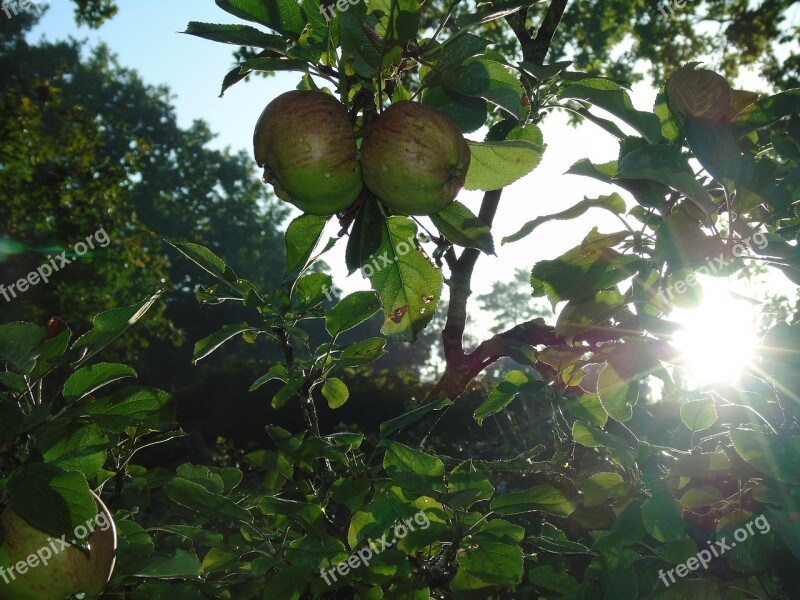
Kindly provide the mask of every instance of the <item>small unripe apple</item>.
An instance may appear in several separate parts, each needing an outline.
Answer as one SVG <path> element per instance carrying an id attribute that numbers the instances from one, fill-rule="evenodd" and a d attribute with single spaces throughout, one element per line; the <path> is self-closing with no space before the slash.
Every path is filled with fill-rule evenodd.
<path id="1" fill-rule="evenodd" d="M 99 514 L 90 523 L 94 530 L 87 538 L 88 551 L 80 547 L 67 543 L 65 548 L 61 540 L 35 528 L 19 516 L 10 505 L 0 517 L 0 526 L 5 536 L 0 547 L 0 600 L 64 600 L 76 594 L 84 594 L 85 600 L 94 600 L 100 597 L 113 571 L 116 551 L 116 530 L 110 513 L 100 499 L 95 496 Z"/>
<path id="2" fill-rule="evenodd" d="M 381 114 L 362 143 L 361 152 L 361 164 L 365 184 L 384 204 L 402 214 L 427 215 L 438 212 L 451 204 L 463 186 L 470 161 L 470 148 L 455 122 L 448 116 L 437 109 L 417 102 L 403 101 L 394 104 Z"/>
<path id="3" fill-rule="evenodd" d="M 254 134 L 254 151 L 256 162 L 265 169 L 264 181 L 272 184 L 278 197 L 313 215 L 330 215 L 345 210 L 358 198 L 363 186 L 357 155 L 356 139 L 344 106 L 330 95 L 317 91 L 295 91 L 282 94 L 267 105 L 257 123 Z"/>

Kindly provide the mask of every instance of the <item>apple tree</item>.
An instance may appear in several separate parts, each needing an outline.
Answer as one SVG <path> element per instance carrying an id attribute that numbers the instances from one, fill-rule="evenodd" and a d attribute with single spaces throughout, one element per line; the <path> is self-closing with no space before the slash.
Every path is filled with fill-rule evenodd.
<path id="1" fill-rule="evenodd" d="M 181 465 L 174 474 L 122 461 L 115 476 L 123 565 L 108 587 L 108 597 L 251 598 L 791 598 L 799 593 L 795 574 L 800 562 L 800 321 L 778 322 L 767 331 L 754 363 L 737 385 L 689 387 L 679 375 L 684 362 L 672 343 L 674 305 L 696 301 L 696 294 L 666 294 L 704 271 L 723 278 L 741 271 L 749 260 L 800 284 L 797 237 L 800 223 L 800 89 L 767 95 L 734 88 L 726 78 L 695 63 L 673 64 L 650 111 L 634 107 L 626 83 L 547 58 L 561 37 L 568 1 L 452 4 L 433 22 L 426 6 L 407 0 L 367 0 L 321 5 L 319 0 L 216 0 L 221 10 L 247 23 L 189 23 L 186 33 L 250 49 L 223 80 L 222 91 L 259 72 L 296 71 L 298 90 L 277 116 L 268 107 L 255 134 L 255 155 L 278 196 L 305 210 L 284 232 L 286 264 L 281 285 L 269 288 L 240 274 L 204 246 L 175 240 L 172 245 L 209 278 L 196 292 L 201 304 L 237 303 L 253 315 L 196 342 L 193 359 L 200 362 L 232 341 L 269 341 L 283 354 L 250 388 L 277 384 L 271 402 L 276 409 L 301 408 L 306 428 L 295 432 L 265 422 L 272 445 L 207 466 Z M 602 164 L 579 159 L 568 173 L 600 180 L 619 191 L 549 210 L 498 243 L 513 244 L 552 219 L 573 220 L 593 209 L 613 213 L 622 225 L 615 231 L 583 231 L 568 252 L 529 265 L 531 294 L 558 309 L 553 324 L 539 317 L 514 324 L 467 349 L 464 340 L 474 265 L 497 248 L 491 227 L 505 190 L 538 167 L 547 147 L 539 123 L 555 110 L 566 110 L 619 140 L 619 156 Z M 412 343 L 429 326 L 444 296 L 448 305 L 441 334 L 444 368 L 421 402 L 372 430 L 320 428 L 320 411 L 335 411 L 349 400 L 348 376 L 386 354 L 386 338 Z M 164 436 L 152 402 L 132 404 L 93 399 L 87 378 L 79 414 L 55 405 L 39 410 L 27 400 L 38 373 L 30 355 L 19 356 L 17 332 L 0 332 L 11 341 L 0 359 L 8 364 L 2 407 L 28 406 L 5 436 L 39 441 L 39 424 L 69 417 L 94 425 L 120 448 L 136 449 L 136 406 L 150 422 L 149 436 Z M 473 420 L 485 428 L 521 403 L 545 411 L 550 436 L 516 443 L 496 439 L 495 452 L 483 454 L 443 444 L 436 433 L 488 368 L 502 360 L 515 362 L 474 409 Z M 341 244 L 348 273 L 362 272 L 370 286 L 332 303 L 327 295 L 335 281 L 314 264 Z M 10 469 L 47 469 L 54 455 L 39 451 Z M 461 186 L 484 193 L 475 213 L 455 198 Z M 306 329 L 310 322 L 324 322 L 327 340 L 313 345 Z M 345 182 L 335 201 L 350 193 L 347 206 L 326 204 L 330 188 Z M 491 45 L 499 29 L 514 47 L 503 53 Z M 394 119 L 409 110 L 431 117 Z M 318 153 L 315 141 L 342 154 Z M 368 329 L 377 313 L 383 325 Z M 534 419 L 517 425 L 535 430 Z M 713 560 L 699 562 L 714 547 Z"/>

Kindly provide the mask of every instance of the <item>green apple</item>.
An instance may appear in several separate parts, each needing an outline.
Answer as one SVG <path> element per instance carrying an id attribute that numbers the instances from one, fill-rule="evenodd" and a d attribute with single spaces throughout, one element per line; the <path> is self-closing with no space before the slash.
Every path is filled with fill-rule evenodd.
<path id="1" fill-rule="evenodd" d="M 451 204 L 463 186 L 470 161 L 469 146 L 454 121 L 438 109 L 416 102 L 402 101 L 394 104 L 380 115 L 363 141 L 361 149 L 361 165 L 365 184 L 384 204 L 402 214 L 427 215 L 438 212 Z"/>
<path id="2" fill-rule="evenodd" d="M 256 162 L 265 168 L 264 181 L 272 184 L 278 197 L 313 215 L 329 215 L 345 210 L 357 199 L 364 185 L 357 159 L 356 139 L 344 106 L 330 95 L 316 91 L 295 91 L 282 94 L 268 104 L 260 116 L 254 132 L 254 151 Z"/>
<path id="3" fill-rule="evenodd" d="M 84 594 L 84 599 L 93 600 L 100 597 L 113 571 L 116 551 L 116 531 L 109 511 L 99 498 L 95 496 L 99 515 L 83 528 L 88 532 L 91 527 L 95 530 L 87 538 L 88 550 L 68 542 L 67 538 L 57 539 L 37 529 L 21 518 L 11 506 L 7 507 L 0 518 L 0 524 L 4 537 L 0 546 L 0 600 L 64 600 L 75 594 Z"/>

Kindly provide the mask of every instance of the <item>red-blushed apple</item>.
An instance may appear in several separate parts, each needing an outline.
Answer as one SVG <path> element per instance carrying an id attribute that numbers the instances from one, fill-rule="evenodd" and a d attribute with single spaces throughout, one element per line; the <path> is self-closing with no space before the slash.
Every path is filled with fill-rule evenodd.
<path id="1" fill-rule="evenodd" d="M 448 116 L 437 109 L 417 102 L 403 101 L 394 104 L 380 115 L 363 141 L 361 149 L 361 165 L 365 184 L 385 205 L 402 214 L 427 215 L 438 212 L 451 204 L 463 186 L 470 161 L 470 148 L 455 122 Z"/>
<path id="2" fill-rule="evenodd" d="M 330 95 L 317 91 L 295 91 L 282 94 L 268 104 L 260 116 L 254 132 L 254 151 L 256 162 L 265 168 L 264 181 L 272 184 L 277 196 L 310 214 L 323 216 L 343 211 L 357 199 L 363 187 L 357 152 L 356 140 L 344 106 Z"/>
<path id="3" fill-rule="evenodd" d="M 75 594 L 84 594 L 85 600 L 94 600 L 100 597 L 113 571 L 116 552 L 116 530 L 110 513 L 100 499 L 95 495 L 98 511 L 97 517 L 81 527 L 86 531 L 93 530 L 86 540 L 88 549 L 71 544 L 69 538 L 57 539 L 37 529 L 21 518 L 11 506 L 7 507 L 0 518 L 0 524 L 4 537 L 0 546 L 0 600 L 64 600 Z"/>

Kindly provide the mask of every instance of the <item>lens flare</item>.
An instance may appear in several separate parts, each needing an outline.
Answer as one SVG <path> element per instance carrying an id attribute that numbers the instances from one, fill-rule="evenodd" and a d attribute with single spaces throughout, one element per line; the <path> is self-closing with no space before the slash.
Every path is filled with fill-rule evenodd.
<path id="1" fill-rule="evenodd" d="M 676 309 L 670 317 L 681 326 L 674 335 L 672 343 L 682 353 L 684 365 L 697 383 L 719 382 L 734 383 L 745 370 L 752 359 L 757 340 L 755 329 L 757 304 L 732 294 L 725 288 L 725 283 L 711 278 L 703 280 L 703 299 L 700 305 L 693 309 Z"/>

